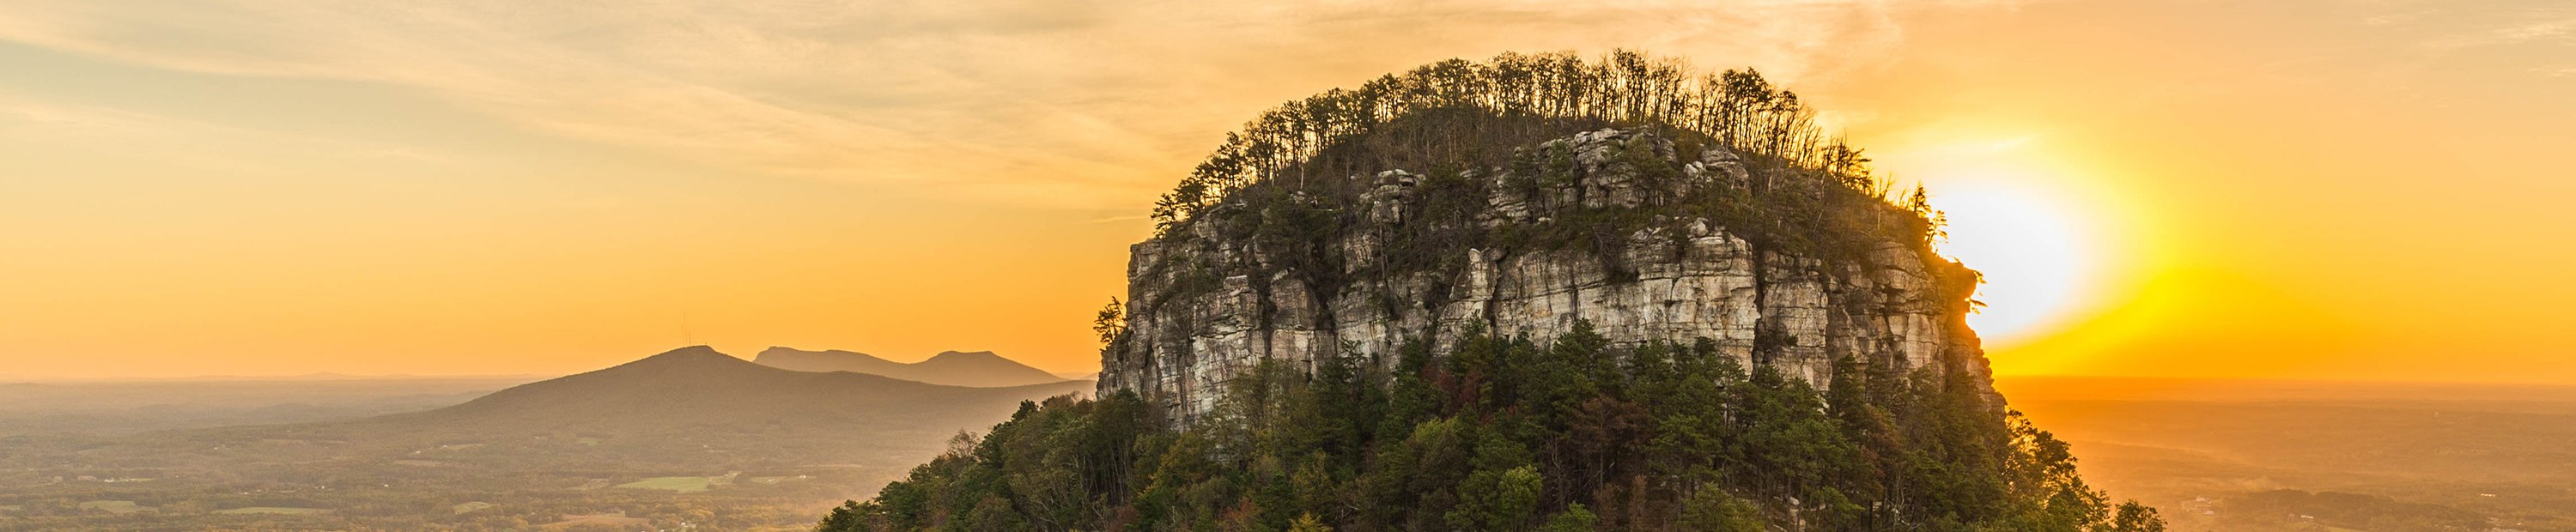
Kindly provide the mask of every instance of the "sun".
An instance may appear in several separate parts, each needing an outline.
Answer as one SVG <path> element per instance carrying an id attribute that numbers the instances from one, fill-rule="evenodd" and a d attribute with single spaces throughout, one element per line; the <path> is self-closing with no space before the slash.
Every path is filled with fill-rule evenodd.
<path id="1" fill-rule="evenodd" d="M 1933 188 L 1932 203 L 1947 214 L 1947 239 L 1939 245 L 1939 252 L 1983 273 L 1985 281 L 1973 295 L 1985 307 L 1966 319 L 1991 344 L 2008 345 L 2026 341 L 2062 328 L 2098 294 L 2103 275 L 2100 229 L 2063 197 L 2041 188 L 2018 183 L 1971 181 Z"/>

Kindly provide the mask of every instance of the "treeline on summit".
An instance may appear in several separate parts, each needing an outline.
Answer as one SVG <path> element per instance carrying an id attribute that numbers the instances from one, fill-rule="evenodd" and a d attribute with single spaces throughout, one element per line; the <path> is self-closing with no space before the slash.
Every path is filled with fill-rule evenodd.
<path id="1" fill-rule="evenodd" d="M 1784 178 L 1812 178 L 1885 199 L 1888 185 L 1872 176 L 1863 153 L 1815 124 L 1815 113 L 1793 92 L 1774 86 L 1753 70 L 1698 73 L 1680 61 L 1621 49 L 1589 63 L 1570 53 L 1503 54 L 1483 63 L 1452 59 L 1373 79 L 1356 89 L 1335 89 L 1270 109 L 1232 134 L 1153 208 L 1152 218 L 1164 231 L 1223 201 L 1237 191 L 1261 185 L 1282 186 L 1300 191 L 1344 192 L 1367 184 L 1342 177 L 1389 168 L 1504 166 L 1512 148 L 1608 125 L 1653 126 L 1745 155 L 1764 189 Z"/>
<path id="2" fill-rule="evenodd" d="M 1058 399 L 1028 405 L 979 441 L 961 437 L 952 451 L 888 486 L 874 500 L 842 506 L 821 523 L 820 530 L 1460 531 L 1709 530 L 1897 530 L 2162 531 L 2154 511 L 2131 503 L 2115 507 L 2078 477 L 2066 445 L 2014 416 L 1999 416 L 1967 374 L 1928 369 L 1898 375 L 1842 358 L 1823 392 L 1762 364 L 1749 368 L 1708 341 L 1619 348 L 1584 324 L 1549 343 L 1473 332 L 1445 354 L 1413 342 L 1388 361 L 1353 354 L 1322 361 L 1310 372 L 1272 361 L 1234 380 L 1219 408 L 1190 427 L 1170 431 L 1147 402 L 1125 391 L 1097 400 Z"/>
<path id="3" fill-rule="evenodd" d="M 1920 187 L 1898 195 L 1860 151 L 1825 133 L 1801 98 L 1748 70 L 1697 75 L 1679 62 L 1621 50 L 1589 63 L 1570 54 L 1504 54 L 1486 63 L 1449 60 L 1285 104 L 1244 125 L 1153 207 L 1158 238 L 1171 244 L 1142 269 L 1173 280 L 1159 292 L 1135 294 L 1129 312 L 1151 312 L 1167 300 L 1216 288 L 1221 278 L 1239 274 L 1263 283 L 1279 272 L 1290 274 L 1324 297 L 1354 283 L 1424 272 L 1458 273 L 1472 248 L 1490 257 L 1569 249 L 1589 251 L 1615 274 L 1628 272 L 1620 259 L 1634 236 L 1649 232 L 1682 239 L 1694 221 L 1706 221 L 1762 250 L 1850 265 L 1890 242 L 1907 245 L 1929 260 L 1943 221 Z M 1565 201 L 1562 192 L 1586 180 L 1568 136 L 1609 128 L 1622 130 L 1610 163 L 1653 197 L 1637 205 Z M 1419 176 L 1399 227 L 1372 227 L 1368 222 L 1379 173 L 1401 169 Z M 1386 245 L 1363 271 L 1330 244 L 1357 231 L 1373 231 Z M 1246 243 L 1259 249 L 1261 272 L 1232 271 L 1209 260 L 1216 243 Z M 1495 201 L 1519 202 L 1533 214 L 1515 223 L 1491 224 Z M 1722 149 L 1728 164 L 1742 164 L 1740 176 L 1693 165 Z M 1963 297 L 1975 280 L 1943 279 L 1943 291 Z"/>

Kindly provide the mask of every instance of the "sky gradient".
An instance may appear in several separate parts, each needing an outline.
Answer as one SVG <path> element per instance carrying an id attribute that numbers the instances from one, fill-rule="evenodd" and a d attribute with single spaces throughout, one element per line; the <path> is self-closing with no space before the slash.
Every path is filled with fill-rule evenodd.
<path id="1" fill-rule="evenodd" d="M 309 374 L 553 374 L 590 369 L 699 342 L 745 357 L 765 345 L 849 349 L 912 361 L 942 350 L 993 350 L 1053 371 L 1088 371 L 1097 361 L 1087 318 L 1122 287 L 1126 246 L 1148 234 L 1144 209 L 1230 129 L 1270 105 L 1434 60 L 1518 51 L 1640 49 L 1714 69 L 1753 67 L 1802 94 L 1902 182 L 1924 182 L 1956 219 L 1953 253 L 1994 275 L 1980 324 L 1999 373 L 2576 383 L 2576 296 L 2575 174 L 2563 159 L 2576 143 L 2576 9 L 2557 2 L 1605 2 L 1082 2 L 1017 1 L 723 2 L 283 2 L 239 0 L 149 4 L 33 0 L 0 4 L 0 196 L 0 379 Z"/>

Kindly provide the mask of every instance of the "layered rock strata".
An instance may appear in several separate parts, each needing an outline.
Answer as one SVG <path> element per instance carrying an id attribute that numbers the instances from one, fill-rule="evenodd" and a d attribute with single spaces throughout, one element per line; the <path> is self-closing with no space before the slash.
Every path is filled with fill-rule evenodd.
<path id="1" fill-rule="evenodd" d="M 1768 251 L 1709 218 L 1656 214 L 1664 205 L 1712 187 L 1746 191 L 1758 177 L 1735 155 L 1719 148 L 1681 158 L 1671 141 L 1643 131 L 1601 130 L 1543 144 L 1531 149 L 1558 157 L 1560 169 L 1544 180 L 1506 167 L 1464 171 L 1487 196 L 1473 222 L 1489 232 L 1563 222 L 1553 216 L 1615 208 L 1655 219 L 1621 236 L 1625 245 L 1548 247 L 1491 244 L 1440 257 L 1435 268 L 1393 268 L 1396 236 L 1413 224 L 1458 223 L 1420 216 L 1431 193 L 1423 176 L 1404 170 L 1381 171 L 1328 238 L 1315 243 L 1337 272 L 1298 272 L 1276 242 L 1229 237 L 1206 215 L 1132 247 L 1125 332 L 1105 353 L 1099 391 L 1136 390 L 1184 421 L 1211 410 L 1229 379 L 1268 358 L 1310 369 L 1316 360 L 1350 349 L 1391 365 L 1396 347 L 1409 340 L 1433 341 L 1436 353 L 1473 328 L 1547 341 L 1585 321 L 1616 344 L 1712 339 L 1724 352 L 1823 387 L 1836 358 L 1847 355 L 1902 371 L 1925 366 L 1972 373 L 1980 387 L 1988 381 L 1978 339 L 1964 326 L 1965 286 L 1974 286 L 1974 273 L 1890 234 L 1863 253 L 1831 260 Z"/>

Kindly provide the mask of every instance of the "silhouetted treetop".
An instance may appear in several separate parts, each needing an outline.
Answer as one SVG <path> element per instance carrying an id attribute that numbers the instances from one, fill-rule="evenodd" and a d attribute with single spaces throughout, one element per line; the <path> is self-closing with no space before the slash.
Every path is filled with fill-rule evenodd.
<path id="1" fill-rule="evenodd" d="M 1304 192 L 1346 189 L 1355 175 L 1389 167 L 1501 162 L 1511 148 L 1600 127 L 1654 127 L 1675 135 L 1698 137 L 1743 155 L 1758 175 L 1815 178 L 1886 200 L 1886 185 L 1871 176 L 1861 151 L 1825 133 L 1796 93 L 1774 86 L 1754 71 L 1696 72 L 1681 61 L 1621 49 L 1589 62 L 1567 52 L 1530 54 L 1504 53 L 1484 62 L 1451 59 L 1372 79 L 1355 89 L 1336 89 L 1274 107 L 1235 131 L 1152 209 L 1158 231 L 1166 231 L 1246 188 L 1265 185 L 1284 186 Z"/>

